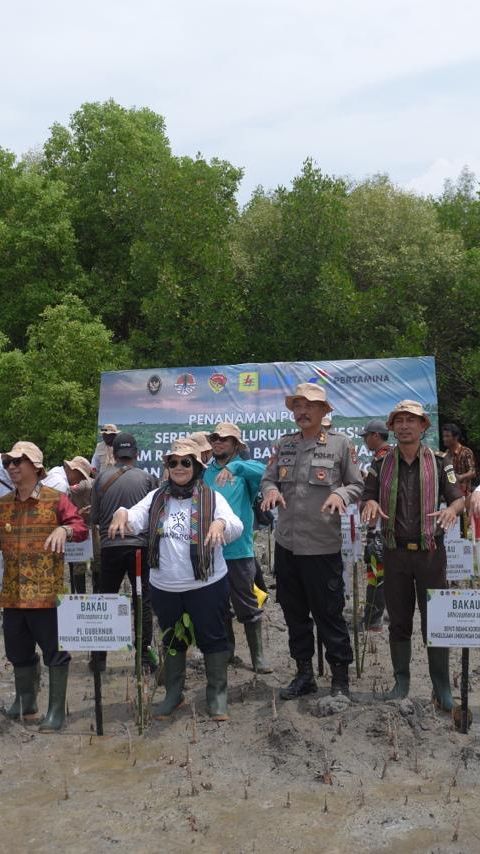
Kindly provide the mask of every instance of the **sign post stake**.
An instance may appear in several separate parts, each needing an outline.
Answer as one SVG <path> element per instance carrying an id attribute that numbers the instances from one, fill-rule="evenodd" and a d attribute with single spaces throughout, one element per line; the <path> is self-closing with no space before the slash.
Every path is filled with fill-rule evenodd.
<path id="1" fill-rule="evenodd" d="M 138 724 L 139 734 L 143 734 L 144 724 L 143 687 L 142 656 L 143 613 L 142 586 L 142 557 L 141 550 L 137 548 L 135 557 L 136 561 L 136 612 L 135 616 L 136 632 L 136 667 L 137 689 L 138 713 Z"/>
<path id="2" fill-rule="evenodd" d="M 358 608 L 359 600 L 358 577 L 358 565 L 354 552 L 353 575 L 353 627 L 354 645 L 355 661 L 357 678 L 361 678 L 361 671 L 359 645 L 358 622 Z M 355 540 L 356 536 L 355 525 L 355 519 L 353 515 L 350 515 L 350 527 L 352 543 L 355 550 Z"/>
<path id="3" fill-rule="evenodd" d="M 469 648 L 467 647 L 462 648 L 461 690 L 461 733 L 464 734 L 468 733 L 468 695 L 469 691 L 468 687 L 469 683 Z"/>
<path id="4" fill-rule="evenodd" d="M 103 713 L 102 698 L 101 675 L 99 665 L 98 653 L 92 652 L 93 662 L 94 691 L 95 703 L 96 734 L 99 736 L 103 735 Z"/>

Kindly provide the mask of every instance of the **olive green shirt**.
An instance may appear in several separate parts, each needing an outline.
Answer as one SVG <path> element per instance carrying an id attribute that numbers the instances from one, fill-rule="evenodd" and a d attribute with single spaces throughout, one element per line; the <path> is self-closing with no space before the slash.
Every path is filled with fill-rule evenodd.
<path id="1" fill-rule="evenodd" d="M 278 522 L 275 533 L 276 540 L 280 545 L 298 555 L 334 554 L 341 550 L 341 523 L 339 513 L 322 512 L 321 507 L 332 493 L 339 495 L 347 505 L 358 500 L 363 490 L 363 479 L 357 462 L 354 448 L 343 434 L 322 431 L 317 438 L 304 439 L 300 432 L 287 435 L 281 439 L 276 453 L 271 459 L 260 485 L 265 497 L 271 489 L 278 488 L 285 499 L 286 509 L 278 507 Z"/>

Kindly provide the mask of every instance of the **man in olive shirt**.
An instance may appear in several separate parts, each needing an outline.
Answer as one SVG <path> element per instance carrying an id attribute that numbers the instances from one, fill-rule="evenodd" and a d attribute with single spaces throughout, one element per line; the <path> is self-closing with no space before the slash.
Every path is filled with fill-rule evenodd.
<path id="1" fill-rule="evenodd" d="M 426 644 L 427 588 L 440 589 L 446 587 L 446 553 L 443 541 L 444 532 L 454 524 L 456 516 L 464 510 L 464 499 L 453 468 L 440 452 L 434 452 L 421 442 L 422 435 L 430 425 L 430 421 L 420 402 L 405 400 L 397 404 L 388 417 L 387 426 L 396 435 L 397 445 L 380 460 L 374 460 L 369 472 L 362 497 L 363 506 L 362 521 L 372 525 L 380 517 L 385 541 L 384 556 L 384 586 L 386 606 L 389 616 L 390 648 L 396 684 L 387 698 L 399 699 L 408 695 L 410 680 L 411 639 L 416 596 L 420 612 L 423 639 Z M 429 670 L 436 702 L 447 712 L 453 708 L 449 677 L 449 648 L 428 647 Z M 439 511 L 441 498 L 449 505 Z"/>
<path id="2" fill-rule="evenodd" d="M 345 435 L 328 431 L 322 427 L 322 419 L 332 410 L 323 388 L 312 383 L 301 383 L 285 401 L 287 408 L 293 411 L 300 432 L 284 436 L 262 479 L 261 487 L 264 497 L 262 509 L 269 510 L 278 505 L 278 522 L 275 534 L 275 570 L 278 598 L 288 627 L 290 652 L 297 664 L 297 674 L 287 688 L 281 690 L 280 697 L 290 699 L 316 691 L 312 662 L 314 653 L 313 616 L 332 672 L 332 694 L 349 694 L 348 667 L 353 658 L 347 626 L 343 616 L 344 594 L 340 515 L 347 505 L 360 499 L 363 482 L 353 449 Z"/>

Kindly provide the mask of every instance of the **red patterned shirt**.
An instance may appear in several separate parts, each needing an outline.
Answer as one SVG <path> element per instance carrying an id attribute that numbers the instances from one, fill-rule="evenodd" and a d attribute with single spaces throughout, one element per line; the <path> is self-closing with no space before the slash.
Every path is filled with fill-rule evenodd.
<path id="1" fill-rule="evenodd" d="M 56 606 L 56 596 L 63 591 L 64 555 L 44 550 L 45 541 L 55 528 L 64 525 L 71 529 L 73 541 L 84 541 L 88 535 L 88 528 L 76 509 L 67 496 L 51 488 L 37 484 L 30 497 L 22 502 L 16 491 L 0 498 L 0 547 L 3 553 L 4 563 L 3 587 L 0 596 L 0 608 L 50 608 Z"/>

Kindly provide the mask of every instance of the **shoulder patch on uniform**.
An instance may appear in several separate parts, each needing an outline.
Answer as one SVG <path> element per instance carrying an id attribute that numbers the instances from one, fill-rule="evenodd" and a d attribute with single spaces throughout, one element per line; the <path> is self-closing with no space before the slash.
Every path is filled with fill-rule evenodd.
<path id="1" fill-rule="evenodd" d="M 448 464 L 444 466 L 445 473 L 451 470 L 453 470 L 453 464 Z"/>
<path id="2" fill-rule="evenodd" d="M 447 477 L 448 481 L 452 484 L 455 484 L 457 481 L 456 475 L 454 471 L 452 470 L 447 472 Z"/>

